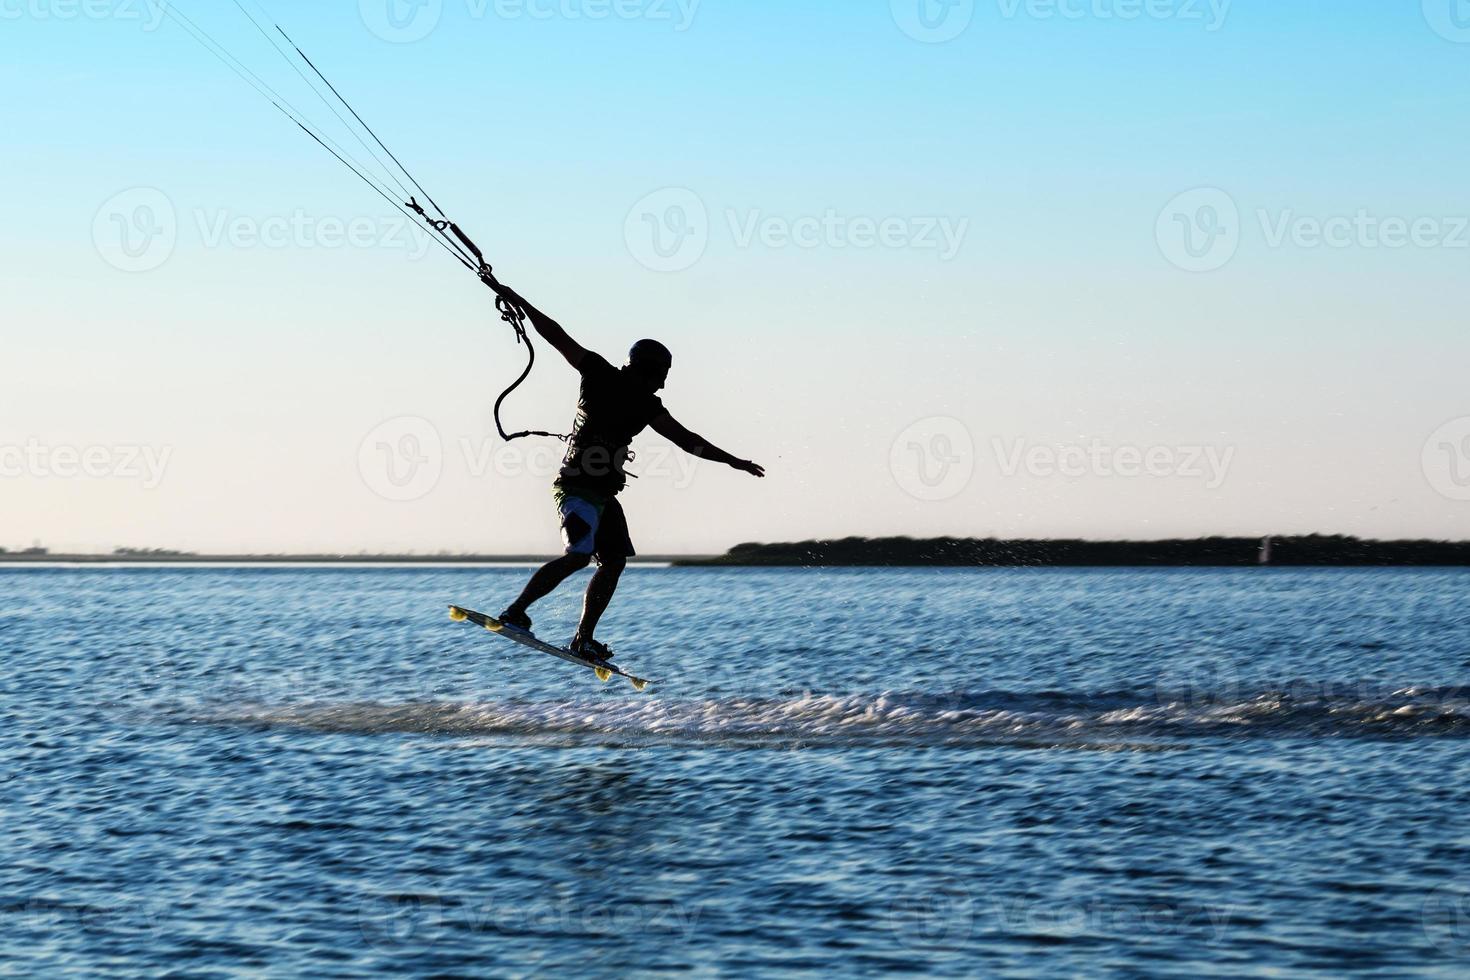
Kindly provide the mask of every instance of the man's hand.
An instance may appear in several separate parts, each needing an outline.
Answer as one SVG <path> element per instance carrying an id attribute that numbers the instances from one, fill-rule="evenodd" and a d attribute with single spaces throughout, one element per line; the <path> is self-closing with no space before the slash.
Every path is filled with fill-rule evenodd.
<path id="1" fill-rule="evenodd" d="M 669 413 L 665 412 L 650 422 L 651 427 L 683 450 L 699 458 L 724 464 L 763 479 L 765 475 L 764 468 L 753 462 L 740 459 L 716 447 L 675 420 Z"/>
<path id="2" fill-rule="evenodd" d="M 490 273 L 482 273 L 482 278 L 509 304 L 529 319 L 536 332 L 564 357 L 573 368 L 577 368 L 587 351 L 570 337 L 560 325 L 524 299 L 518 292 L 500 283 Z"/>

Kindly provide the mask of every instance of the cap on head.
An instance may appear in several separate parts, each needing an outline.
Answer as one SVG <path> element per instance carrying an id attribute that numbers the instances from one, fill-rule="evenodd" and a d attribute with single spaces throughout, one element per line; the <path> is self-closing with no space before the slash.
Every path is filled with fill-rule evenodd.
<path id="1" fill-rule="evenodd" d="M 667 372 L 672 364 L 672 353 L 662 344 L 652 339 L 645 339 L 637 342 L 631 349 L 629 355 L 629 364 L 635 368 L 653 373 Z"/>

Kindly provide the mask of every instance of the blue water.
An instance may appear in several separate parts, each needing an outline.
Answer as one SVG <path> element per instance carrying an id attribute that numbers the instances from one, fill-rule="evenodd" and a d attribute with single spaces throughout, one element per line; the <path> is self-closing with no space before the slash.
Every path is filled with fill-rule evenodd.
<path id="1" fill-rule="evenodd" d="M 1470 959 L 1470 576 L 1459 571 L 631 570 L 604 628 L 629 667 L 660 682 L 643 695 L 447 619 L 450 601 L 495 610 L 526 574 L 518 569 L 0 569 L 0 973 L 118 975 L 610 975 L 634 971 L 687 975 L 927 973 L 956 976 L 1465 976 Z M 551 639 L 569 632 L 578 601 L 573 588 L 536 609 Z"/>

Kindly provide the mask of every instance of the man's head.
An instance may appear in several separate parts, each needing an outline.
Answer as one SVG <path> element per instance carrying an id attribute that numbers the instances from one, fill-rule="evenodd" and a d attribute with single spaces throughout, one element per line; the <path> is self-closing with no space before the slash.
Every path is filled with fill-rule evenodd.
<path id="1" fill-rule="evenodd" d="M 627 371 L 649 385 L 651 391 L 656 392 L 664 387 L 672 362 L 672 355 L 664 345 L 654 340 L 647 339 L 638 341 L 630 350 Z"/>

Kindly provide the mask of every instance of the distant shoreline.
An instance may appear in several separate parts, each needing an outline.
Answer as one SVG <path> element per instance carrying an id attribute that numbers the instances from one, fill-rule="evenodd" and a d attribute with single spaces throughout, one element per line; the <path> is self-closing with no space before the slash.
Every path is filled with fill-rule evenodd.
<path id="1" fill-rule="evenodd" d="M 1029 540 L 971 539 L 853 538 L 772 544 L 741 544 L 720 557 L 675 559 L 674 566 L 689 567 L 1470 567 L 1470 543 L 1421 540 L 1379 541 L 1343 536 L 1312 535 L 1256 538 L 1208 538 L 1147 541 Z"/>
<path id="2" fill-rule="evenodd" d="M 537 565 L 544 563 L 552 556 L 486 555 L 343 555 L 321 554 L 284 555 L 152 554 L 112 554 L 12 553 L 0 552 L 0 566 L 14 565 L 278 565 L 436 566 Z M 630 564 L 667 566 L 680 561 L 702 560 L 704 556 L 652 556 L 630 558 Z"/>
<path id="3" fill-rule="evenodd" d="M 1419 540 L 1380 541 L 1343 536 L 1312 535 L 1259 538 L 1218 537 L 1145 541 L 1094 541 L 1073 539 L 863 538 L 738 545 L 723 555 L 652 555 L 635 557 L 630 563 L 644 566 L 718 567 L 1470 567 L 1470 542 Z M 24 552 L 0 552 L 0 566 L 34 565 L 131 566 L 304 566 L 453 566 L 538 565 L 552 556 L 540 555 L 195 554 L 156 550 L 129 550 L 106 554 L 59 554 L 32 549 Z"/>

